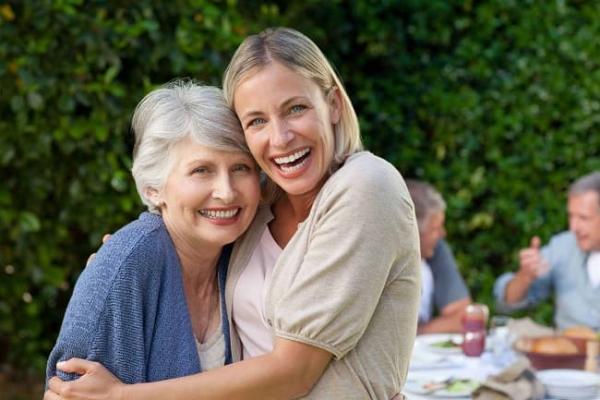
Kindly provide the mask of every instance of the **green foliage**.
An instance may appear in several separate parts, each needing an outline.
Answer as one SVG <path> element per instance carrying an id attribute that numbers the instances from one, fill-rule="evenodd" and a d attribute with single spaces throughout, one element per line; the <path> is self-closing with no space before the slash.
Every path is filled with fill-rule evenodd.
<path id="1" fill-rule="evenodd" d="M 162 1 L 26 0 L 0 3 L 0 166 L 2 174 L 0 197 L 0 359 L 41 371 L 58 329 L 73 284 L 90 253 L 98 247 L 102 233 L 111 232 L 137 215 L 142 208 L 129 173 L 132 142 L 129 130 L 130 116 L 137 102 L 152 88 L 181 75 L 217 85 L 232 53 L 246 34 L 277 24 L 300 29 L 318 43 L 340 72 L 357 109 L 367 147 L 395 164 L 405 176 L 426 179 L 438 187 L 448 201 L 447 223 L 450 240 L 475 299 L 492 304 L 491 289 L 495 276 L 516 267 L 515 252 L 536 233 L 545 240 L 566 227 L 565 190 L 569 182 L 588 171 L 600 169 L 600 99 L 600 3 L 581 1 L 463 1 L 451 0 L 288 2 L 181 0 Z M 548 307 L 540 309 L 539 319 L 548 322 Z"/>

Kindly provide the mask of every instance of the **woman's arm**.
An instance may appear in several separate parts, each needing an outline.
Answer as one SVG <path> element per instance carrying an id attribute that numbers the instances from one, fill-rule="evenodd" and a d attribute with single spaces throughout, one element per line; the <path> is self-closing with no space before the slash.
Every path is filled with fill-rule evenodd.
<path id="1" fill-rule="evenodd" d="M 286 339 L 276 338 L 274 349 L 271 353 L 203 373 L 185 377 L 149 383 L 126 385 L 120 382 L 99 364 L 83 360 L 74 359 L 58 366 L 68 372 L 76 372 L 83 375 L 78 381 L 66 382 L 54 377 L 49 383 L 50 393 L 46 393 L 45 400 L 55 400 L 57 395 L 66 400 L 90 400 L 107 399 L 130 400 L 149 400 L 171 398 L 180 400 L 205 399 L 288 399 L 300 397 L 308 393 L 322 374 L 332 357 L 331 353 L 316 347 Z"/>

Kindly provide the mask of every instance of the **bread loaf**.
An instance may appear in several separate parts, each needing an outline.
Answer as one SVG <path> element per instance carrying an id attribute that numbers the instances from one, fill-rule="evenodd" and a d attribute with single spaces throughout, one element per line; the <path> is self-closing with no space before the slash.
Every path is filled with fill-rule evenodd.
<path id="1" fill-rule="evenodd" d="M 572 326 L 562 331 L 562 335 L 573 338 L 588 339 L 588 340 L 592 339 L 598 339 L 598 335 L 595 331 L 588 327 L 584 326 L 578 326 Z"/>
<path id="2" fill-rule="evenodd" d="M 532 350 L 537 353 L 550 354 L 577 354 L 578 352 L 577 346 L 570 340 L 566 338 L 560 337 L 546 337 L 542 338 L 539 338 L 534 341 Z"/>

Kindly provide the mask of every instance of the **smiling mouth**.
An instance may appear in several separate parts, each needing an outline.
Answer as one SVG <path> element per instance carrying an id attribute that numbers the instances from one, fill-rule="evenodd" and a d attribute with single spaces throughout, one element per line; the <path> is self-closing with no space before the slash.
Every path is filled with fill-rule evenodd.
<path id="1" fill-rule="evenodd" d="M 223 210 L 219 210 L 203 209 L 199 211 L 200 215 L 207 218 L 216 220 L 219 219 L 230 219 L 235 217 L 240 213 L 241 208 L 234 208 L 236 209 Z"/>
<path id="2" fill-rule="evenodd" d="M 276 166 L 281 170 L 286 173 L 294 172 L 302 167 L 306 162 L 311 153 L 311 148 L 304 148 L 293 153 L 287 156 L 279 157 L 274 157 L 273 160 Z"/>

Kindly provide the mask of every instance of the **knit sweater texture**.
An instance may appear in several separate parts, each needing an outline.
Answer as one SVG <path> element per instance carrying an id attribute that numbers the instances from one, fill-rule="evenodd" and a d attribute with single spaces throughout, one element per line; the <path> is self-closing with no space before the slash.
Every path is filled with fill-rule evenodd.
<path id="1" fill-rule="evenodd" d="M 67 380 L 76 379 L 77 375 L 63 373 L 56 369 L 56 362 L 76 357 L 99 362 L 125 383 L 149 382 L 193 374 L 202 371 L 199 359 L 184 291 L 181 267 L 175 248 L 161 217 L 144 211 L 139 218 L 120 229 L 102 246 L 95 257 L 80 275 L 66 311 L 57 341 L 49 357 L 47 367 L 47 379 L 55 375 Z M 221 301 L 222 325 L 226 343 L 225 358 L 227 364 L 231 362 L 229 327 L 224 300 L 225 281 L 231 248 L 228 244 L 224 249 L 218 262 L 218 278 Z"/>

